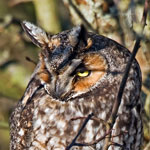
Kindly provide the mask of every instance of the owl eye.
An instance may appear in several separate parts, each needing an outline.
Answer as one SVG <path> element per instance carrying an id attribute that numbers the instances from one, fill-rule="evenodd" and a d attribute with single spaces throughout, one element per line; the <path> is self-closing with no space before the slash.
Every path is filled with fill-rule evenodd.
<path id="1" fill-rule="evenodd" d="M 85 71 L 81 71 L 77 72 L 77 76 L 81 77 L 85 77 L 89 76 L 90 72 L 91 71 L 86 70 Z"/>

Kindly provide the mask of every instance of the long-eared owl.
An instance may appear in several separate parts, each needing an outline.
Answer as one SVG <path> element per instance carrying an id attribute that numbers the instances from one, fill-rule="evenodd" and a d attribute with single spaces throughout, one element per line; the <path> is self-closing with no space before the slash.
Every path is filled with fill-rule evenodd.
<path id="1" fill-rule="evenodd" d="M 90 119 L 81 133 L 77 140 L 78 143 L 89 143 L 95 141 L 106 134 L 106 124 L 111 114 L 113 105 L 116 99 L 122 78 L 131 53 L 127 49 L 116 42 L 110 39 L 100 35 L 88 32 L 86 30 L 83 26 L 78 26 L 66 31 L 53 35 L 48 34 L 40 28 L 28 22 L 24 21 L 21 25 L 34 44 L 40 47 L 41 51 L 39 55 L 39 61 L 32 75 L 29 83 L 23 96 L 15 108 L 10 119 L 11 139 L 10 146 L 10 150 L 65 150 L 67 146 L 71 143 L 81 127 L 85 119 L 89 114 L 93 113 L 95 119 Z M 122 99 L 117 115 L 117 117 L 110 134 L 112 142 L 123 146 L 113 145 L 113 144 L 109 146 L 108 150 L 119 150 L 124 149 L 135 150 L 139 150 L 140 148 L 142 136 L 142 123 L 140 114 L 141 110 L 140 94 L 141 88 L 141 75 L 140 68 L 136 60 L 134 60 L 127 80 Z M 92 145 L 88 146 L 73 146 L 70 150 L 103 150 L 106 140 L 104 139 Z"/>

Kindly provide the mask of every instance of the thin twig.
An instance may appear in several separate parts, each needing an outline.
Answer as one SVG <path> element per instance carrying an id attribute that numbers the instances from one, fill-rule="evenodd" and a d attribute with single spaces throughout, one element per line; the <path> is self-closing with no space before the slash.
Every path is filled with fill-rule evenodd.
<path id="1" fill-rule="evenodd" d="M 92 31 L 96 33 L 98 33 L 98 31 L 94 29 L 91 25 L 85 18 L 83 15 L 73 3 L 72 0 L 70 0 L 68 1 L 70 6 L 74 9 L 77 14 L 83 22 L 84 25 L 86 26 Z"/>
<path id="2" fill-rule="evenodd" d="M 104 120 L 96 117 L 92 117 L 90 120 L 96 121 L 100 123 L 103 123 L 105 125 L 109 124 Z M 88 117 L 74 117 L 76 118 L 72 118 L 71 121 L 72 121 L 80 119 L 86 119 Z"/>
<path id="3" fill-rule="evenodd" d="M 36 62 L 30 58 L 31 57 L 26 56 L 25 59 L 30 62 L 34 64 L 35 65 L 37 65 L 37 62 Z"/>
<path id="4" fill-rule="evenodd" d="M 143 30 L 146 25 L 147 25 L 146 22 L 147 17 L 148 9 L 150 6 L 150 0 L 145 0 L 144 9 L 142 18 L 141 22 L 143 27 Z"/>
<path id="5" fill-rule="evenodd" d="M 92 117 L 94 114 L 92 113 L 90 114 L 89 114 L 87 118 L 85 120 L 83 124 L 75 137 L 72 141 L 70 145 L 66 147 L 66 150 L 69 150 L 71 147 L 77 145 L 75 144 L 77 139 L 80 135 L 83 130 L 88 122 Z"/>
<path id="6" fill-rule="evenodd" d="M 66 148 L 69 148 L 65 150 L 69 150 L 72 146 L 91 146 L 96 144 L 102 140 L 106 138 L 111 138 L 106 136 L 109 135 L 112 131 L 112 129 L 107 132 L 102 136 L 96 140 L 95 140 L 91 142 L 85 143 L 87 142 L 81 143 L 77 143 L 76 141 L 78 137 L 81 133 L 89 120 L 93 120 L 100 121 L 102 120 L 98 120 L 98 118 L 93 117 L 89 115 L 88 117 L 78 117 L 71 119 L 73 121 L 79 119 L 86 119 L 83 125 L 85 126 L 82 126 L 77 135 L 69 146 Z M 126 132 L 122 132 L 122 133 L 115 135 L 112 137 L 116 137 L 121 135 L 125 133 L 128 133 Z"/>
<path id="7" fill-rule="evenodd" d="M 112 129 L 107 132 L 101 137 L 96 140 L 95 140 L 91 142 L 85 143 L 87 142 L 81 143 L 76 143 L 73 145 L 78 146 L 92 146 L 98 143 L 104 139 L 107 138 L 111 138 L 106 135 L 109 135 L 112 131 L 114 129 Z M 122 132 L 122 133 L 115 135 L 111 136 L 114 138 L 115 137 L 121 136 L 120 135 L 128 133 L 129 132 Z M 112 143 L 111 144 L 112 146 Z"/>
<path id="8" fill-rule="evenodd" d="M 76 143 L 77 146 L 82 146 L 80 145 L 85 146 L 91 146 L 96 144 L 102 140 L 108 137 L 106 136 L 108 135 L 113 131 L 111 130 L 107 132 L 103 135 L 103 136 L 94 141 L 87 143 Z"/>

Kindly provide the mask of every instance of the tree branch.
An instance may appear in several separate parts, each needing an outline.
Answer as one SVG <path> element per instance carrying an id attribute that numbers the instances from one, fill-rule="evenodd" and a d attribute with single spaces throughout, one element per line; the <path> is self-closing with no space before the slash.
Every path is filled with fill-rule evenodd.
<path id="1" fill-rule="evenodd" d="M 112 112 L 110 117 L 108 121 L 108 123 L 111 125 L 107 127 L 107 131 L 109 131 L 112 127 L 113 129 L 113 126 L 116 120 L 118 111 L 121 101 L 124 90 L 127 80 L 129 73 L 133 60 L 134 60 L 140 46 L 140 44 L 142 37 L 144 28 L 146 24 L 146 21 L 148 9 L 149 5 L 147 4 L 150 4 L 149 0 L 145 0 L 145 4 L 144 8 L 143 15 L 141 22 L 142 26 L 141 34 L 137 36 L 136 41 L 134 46 L 133 51 L 129 59 L 129 61 L 126 67 L 124 75 L 121 82 L 119 90 L 116 101 L 115 102 L 113 106 Z M 110 139 L 106 139 L 104 149 L 107 150 L 109 145 Z"/>

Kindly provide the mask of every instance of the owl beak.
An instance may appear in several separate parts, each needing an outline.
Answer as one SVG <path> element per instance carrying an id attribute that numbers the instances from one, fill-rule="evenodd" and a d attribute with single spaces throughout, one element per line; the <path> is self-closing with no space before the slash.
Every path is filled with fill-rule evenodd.
<path id="1" fill-rule="evenodd" d="M 54 96 L 55 98 L 60 100 L 64 101 L 67 94 L 67 92 L 65 91 L 66 90 L 59 87 L 57 88 L 56 88 Z"/>
<path id="2" fill-rule="evenodd" d="M 57 87 L 55 91 L 55 97 L 58 99 L 60 99 L 62 96 L 64 92 L 63 90 Z"/>
<path id="3" fill-rule="evenodd" d="M 55 89 L 53 93 L 53 94 L 56 99 L 62 100 L 60 101 L 65 101 L 65 100 L 70 93 L 72 89 L 73 85 L 72 87 L 73 79 L 73 77 L 68 77 L 70 76 L 66 77 L 67 76 L 63 77 L 61 76 L 57 81 L 55 85 Z"/>

